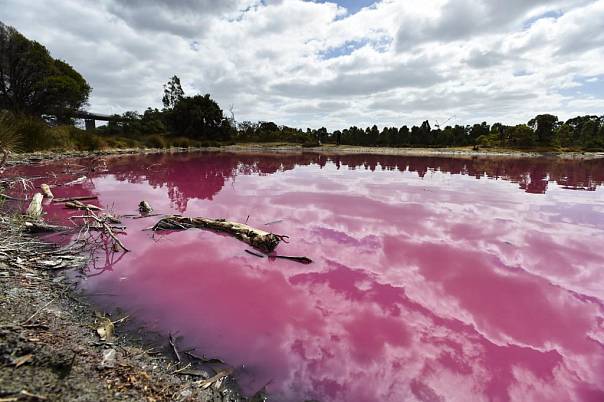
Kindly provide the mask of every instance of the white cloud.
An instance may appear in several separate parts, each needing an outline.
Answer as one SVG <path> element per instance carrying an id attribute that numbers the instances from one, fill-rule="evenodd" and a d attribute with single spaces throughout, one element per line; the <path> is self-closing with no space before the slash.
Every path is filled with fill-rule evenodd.
<path id="1" fill-rule="evenodd" d="M 563 91 L 577 85 L 579 78 L 604 76 L 604 0 L 515 1 L 475 0 L 428 0 L 421 2 L 385 0 L 351 15 L 335 3 L 320 3 L 298 0 L 216 0 L 144 1 L 104 0 L 98 3 L 87 0 L 35 1 L 1 0 L 1 20 L 47 46 L 52 54 L 69 62 L 89 80 L 94 89 L 90 104 L 92 110 L 109 113 L 160 105 L 162 85 L 173 73 L 180 76 L 187 93 L 210 93 L 225 109 L 232 104 L 238 120 L 272 120 L 285 125 L 339 128 L 352 125 L 399 125 L 456 116 L 455 124 L 482 121 L 524 122 L 537 113 L 552 112 L 564 119 L 576 114 L 602 114 L 602 94 L 591 94 L 589 99 Z"/>

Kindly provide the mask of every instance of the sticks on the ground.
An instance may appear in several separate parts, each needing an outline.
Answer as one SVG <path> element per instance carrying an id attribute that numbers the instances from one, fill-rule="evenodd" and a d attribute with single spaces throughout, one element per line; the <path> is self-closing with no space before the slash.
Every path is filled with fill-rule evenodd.
<path id="1" fill-rule="evenodd" d="M 207 229 L 223 232 L 231 235 L 257 249 L 267 253 L 273 252 L 282 239 L 285 242 L 288 237 L 267 232 L 251 227 L 247 225 L 222 219 L 210 219 L 201 217 L 191 218 L 180 216 L 169 216 L 163 218 L 153 226 L 152 231 L 169 230 L 185 230 L 190 228 Z"/>
<path id="2" fill-rule="evenodd" d="M 31 321 L 32 319 L 40 313 L 52 303 L 56 300 L 54 299 L 52 299 L 52 300 L 48 302 L 41 308 L 35 312 L 27 319 L 21 323 L 20 324 L 20 325 L 24 325 Z"/>

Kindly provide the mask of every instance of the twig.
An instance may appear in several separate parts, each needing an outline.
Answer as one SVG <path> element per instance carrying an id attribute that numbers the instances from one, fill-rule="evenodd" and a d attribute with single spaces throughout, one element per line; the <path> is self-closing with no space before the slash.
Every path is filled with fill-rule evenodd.
<path id="1" fill-rule="evenodd" d="M 249 250 L 245 249 L 244 251 L 249 254 L 253 255 L 260 258 L 262 258 L 266 257 L 262 254 Z"/>
<path id="2" fill-rule="evenodd" d="M 114 324 L 118 324 L 123 322 L 127 320 L 130 316 L 131 315 L 126 315 L 126 316 L 122 318 L 112 322 Z"/>
<path id="3" fill-rule="evenodd" d="M 33 314 L 26 320 L 20 324 L 21 326 L 26 324 L 30 321 L 37 315 L 41 312 L 52 303 L 57 299 L 52 299 L 51 301 L 45 304 L 42 308 L 38 310 Z"/>
<path id="4" fill-rule="evenodd" d="M 175 344 L 175 341 L 171 333 L 169 335 L 169 343 L 172 348 L 175 355 L 179 363 L 180 361 L 181 363 L 181 357 Z"/>
<path id="5" fill-rule="evenodd" d="M 185 354 L 194 359 L 201 361 L 202 363 L 217 364 L 226 364 L 221 359 L 213 358 L 208 358 L 202 355 L 201 357 L 192 353 L 193 352 L 186 351 Z"/>
<path id="6" fill-rule="evenodd" d="M 163 214 L 147 214 L 149 215 L 145 215 L 135 216 L 131 218 L 133 219 L 142 219 L 146 218 L 151 217 L 161 216 Z"/>
<path id="7" fill-rule="evenodd" d="M 293 256 L 284 256 L 276 255 L 270 257 L 275 258 L 285 259 L 297 262 L 304 264 L 309 264 L 313 262 L 312 260 L 307 257 L 301 256 L 303 257 Z"/>
<path id="8" fill-rule="evenodd" d="M 177 374 L 191 367 L 191 363 L 188 363 L 188 364 L 181 368 L 177 370 L 172 372 L 171 374 Z"/>

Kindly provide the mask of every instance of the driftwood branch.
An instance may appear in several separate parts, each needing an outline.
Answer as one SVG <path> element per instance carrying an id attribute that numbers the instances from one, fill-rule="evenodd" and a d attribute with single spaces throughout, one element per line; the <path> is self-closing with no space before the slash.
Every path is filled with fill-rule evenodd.
<path id="1" fill-rule="evenodd" d="M 33 197 L 29 206 L 27 209 L 26 214 L 31 217 L 36 219 L 41 217 L 43 211 L 42 207 L 42 203 L 43 197 L 41 193 L 36 193 Z"/>
<path id="2" fill-rule="evenodd" d="M 62 226 L 53 225 L 42 222 L 25 222 L 25 227 L 28 232 L 33 233 L 47 233 L 68 231 L 72 229 Z"/>
<path id="3" fill-rule="evenodd" d="M 54 198 L 53 201 L 55 203 L 61 203 L 77 201 L 83 201 L 96 199 L 99 197 L 97 196 L 75 196 L 77 197 L 58 198 Z"/>
<path id="4" fill-rule="evenodd" d="M 91 210 L 87 209 L 88 215 L 74 216 L 70 217 L 70 219 L 82 219 L 86 220 L 91 219 L 97 223 L 100 230 L 101 230 L 114 240 L 115 244 L 126 252 L 130 251 L 117 237 L 113 231 L 112 227 L 108 223 L 114 222 L 115 218 L 108 216 L 104 216 L 100 217 L 93 213 Z"/>
<path id="5" fill-rule="evenodd" d="M 72 209 L 89 210 L 94 210 L 98 211 L 103 210 L 99 207 L 91 204 L 85 204 L 77 200 L 73 200 L 75 201 L 69 201 L 64 203 L 65 207 L 68 208 Z"/>
<path id="6" fill-rule="evenodd" d="M 257 249 L 267 253 L 272 252 L 277 246 L 287 236 L 282 236 L 260 230 L 247 225 L 222 219 L 210 219 L 201 217 L 191 218 L 180 216 L 169 216 L 163 218 L 153 226 L 152 231 L 169 230 L 185 230 L 191 228 L 208 229 L 226 233 L 244 242 Z"/>

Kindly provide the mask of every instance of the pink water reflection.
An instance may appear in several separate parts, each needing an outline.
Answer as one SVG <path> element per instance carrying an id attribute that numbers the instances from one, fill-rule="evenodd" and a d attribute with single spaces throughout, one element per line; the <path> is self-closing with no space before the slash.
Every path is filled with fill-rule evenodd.
<path id="1" fill-rule="evenodd" d="M 278 248 L 281 254 L 310 256 L 314 264 L 261 260 L 244 252 L 244 245 L 231 238 L 200 230 L 152 236 L 141 230 L 153 222 L 142 220 L 128 221 L 128 235 L 123 239 L 133 250 L 117 264 L 81 284 L 87 292 L 118 294 L 97 301 L 127 310 L 148 326 L 163 333 L 178 332 L 184 344 L 208 355 L 221 357 L 235 368 L 245 391 L 252 392 L 268 382 L 275 401 L 300 401 L 313 398 L 323 401 L 604 401 L 604 269 L 604 162 L 582 161 L 415 158 L 367 156 L 266 155 L 202 154 L 107 159 L 109 173 L 100 174 L 75 189 L 56 188 L 55 193 L 92 192 L 100 195 L 100 203 L 123 213 L 134 212 L 139 200 L 148 200 L 159 212 L 229 218 L 260 227 L 272 221 L 271 231 L 290 234 L 292 243 Z M 49 213 L 61 220 L 65 211 L 54 208 Z"/>

